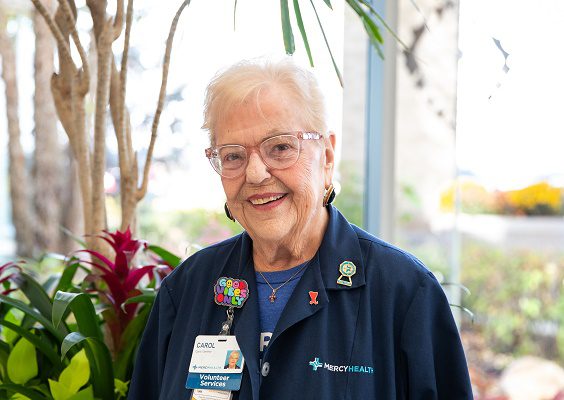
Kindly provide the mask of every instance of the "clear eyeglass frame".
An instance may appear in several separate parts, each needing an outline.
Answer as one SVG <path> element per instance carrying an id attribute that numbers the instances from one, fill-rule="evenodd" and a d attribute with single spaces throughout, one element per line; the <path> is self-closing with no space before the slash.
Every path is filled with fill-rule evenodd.
<path id="1" fill-rule="evenodd" d="M 205 154 L 213 168 L 221 177 L 232 179 L 240 177 L 246 169 L 249 159 L 250 150 L 257 148 L 257 152 L 263 163 L 270 169 L 279 170 L 288 168 L 294 165 L 297 161 L 301 153 L 303 140 L 318 140 L 322 138 L 322 134 L 315 132 L 291 131 L 282 133 L 278 135 L 267 138 L 257 145 L 246 147 L 241 145 L 231 144 L 221 146 L 213 148 L 212 147 L 205 149 Z M 296 141 L 297 151 L 293 152 L 290 158 L 287 157 L 276 160 L 268 156 L 267 149 L 269 144 L 285 143 L 282 140 Z M 240 153 L 235 155 L 244 155 L 244 159 L 238 162 L 236 167 L 231 169 L 224 168 L 222 160 L 220 158 L 220 154 L 229 150 Z"/>

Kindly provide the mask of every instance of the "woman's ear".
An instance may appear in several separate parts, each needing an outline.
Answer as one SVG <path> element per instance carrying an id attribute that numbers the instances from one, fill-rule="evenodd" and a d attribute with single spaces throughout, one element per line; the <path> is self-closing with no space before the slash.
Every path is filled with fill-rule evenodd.
<path id="1" fill-rule="evenodd" d="M 328 187 L 332 183 L 332 179 L 334 170 L 335 156 L 336 136 L 334 132 L 330 131 L 324 139 L 325 143 L 325 163 L 324 167 L 325 171 L 325 187 Z"/>

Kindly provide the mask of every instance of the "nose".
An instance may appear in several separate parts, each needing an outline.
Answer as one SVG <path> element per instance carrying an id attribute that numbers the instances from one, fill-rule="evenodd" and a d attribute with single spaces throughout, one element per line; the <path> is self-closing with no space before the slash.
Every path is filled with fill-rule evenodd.
<path id="1" fill-rule="evenodd" d="M 271 176 L 269 172 L 268 167 L 263 161 L 257 152 L 252 152 L 249 157 L 248 163 L 246 169 L 246 182 L 253 184 L 260 184 Z"/>

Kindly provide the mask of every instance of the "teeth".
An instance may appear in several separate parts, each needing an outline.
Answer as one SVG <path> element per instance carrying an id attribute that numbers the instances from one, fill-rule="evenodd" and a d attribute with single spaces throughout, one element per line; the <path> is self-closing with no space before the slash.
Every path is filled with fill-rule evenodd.
<path id="1" fill-rule="evenodd" d="M 283 197 L 283 195 L 277 195 L 279 196 L 274 196 L 257 199 L 250 200 L 253 205 L 260 205 L 265 204 L 269 202 L 277 200 Z"/>

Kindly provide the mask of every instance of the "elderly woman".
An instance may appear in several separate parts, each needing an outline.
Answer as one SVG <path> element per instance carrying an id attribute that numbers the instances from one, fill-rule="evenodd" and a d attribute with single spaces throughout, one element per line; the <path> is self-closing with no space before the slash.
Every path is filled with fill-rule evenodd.
<path id="1" fill-rule="evenodd" d="M 327 131 L 323 99 L 313 76 L 286 60 L 280 63 L 239 63 L 219 75 L 209 84 L 205 105 L 205 127 L 210 132 L 211 147 L 205 153 L 221 179 L 226 196 L 225 213 L 244 227 L 244 233 L 193 254 L 163 281 L 138 352 L 129 399 L 189 399 L 228 399 L 253 400 L 320 399 L 472 399 L 472 394 L 463 349 L 445 295 L 435 278 L 415 257 L 350 224 L 330 203 L 334 196 L 332 182 L 335 158 L 335 134 Z M 238 378 L 212 373 L 224 369 L 225 351 L 215 360 L 216 348 L 228 339 L 241 350 L 244 365 Z M 206 392 L 206 386 L 211 389 L 226 388 L 224 383 L 207 383 L 212 380 L 237 381 L 230 391 Z"/>

